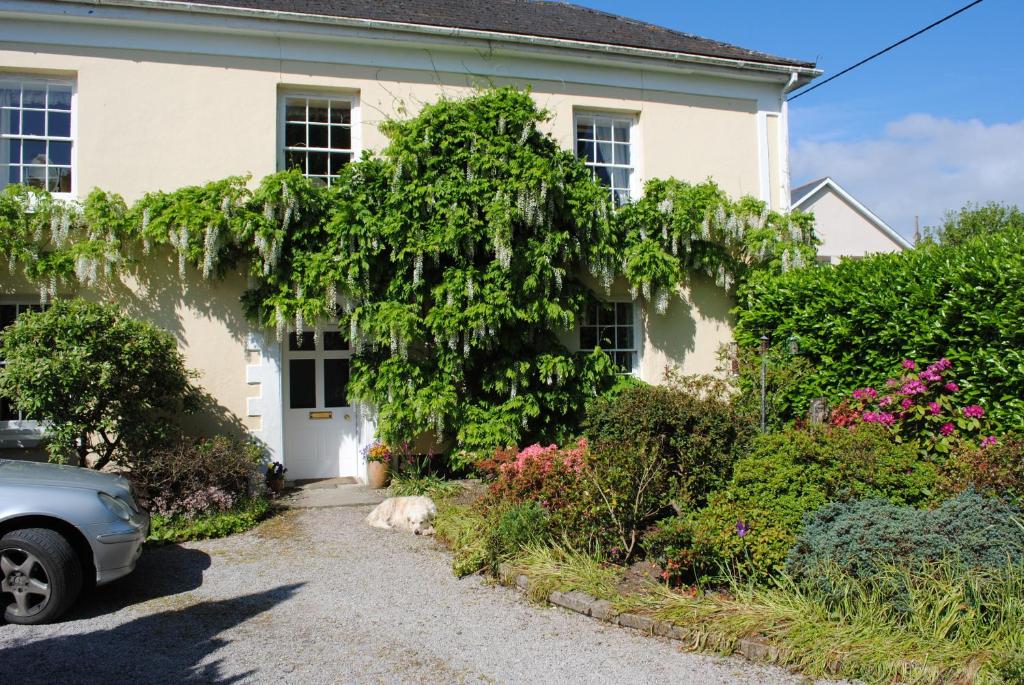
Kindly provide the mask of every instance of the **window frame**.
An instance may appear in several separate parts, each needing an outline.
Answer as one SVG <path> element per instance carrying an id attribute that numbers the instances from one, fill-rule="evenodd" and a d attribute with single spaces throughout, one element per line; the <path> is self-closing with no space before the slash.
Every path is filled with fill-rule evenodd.
<path id="1" fill-rule="evenodd" d="M 278 171 L 286 171 L 286 116 L 288 99 L 317 99 L 349 103 L 350 111 L 350 163 L 357 161 L 362 151 L 360 106 L 358 94 L 350 91 L 342 91 L 330 89 L 319 90 L 284 88 L 278 91 L 277 106 L 277 144 L 276 154 Z M 313 148 L 330 153 L 331 148 Z M 333 151 L 344 152 L 339 147 Z M 307 177 L 318 178 L 319 175 L 307 176 Z"/>
<path id="2" fill-rule="evenodd" d="M 621 111 L 579 108 L 575 108 L 573 112 L 572 131 L 573 154 L 587 166 L 596 175 L 592 170 L 596 167 L 629 169 L 629 183 L 627 188 L 629 195 L 629 204 L 635 201 L 641 196 L 643 184 L 641 179 L 642 157 L 641 153 L 639 117 L 637 113 Z M 579 136 L 579 122 L 581 118 L 606 119 L 629 122 L 629 139 L 628 143 L 630 159 L 630 165 L 590 162 L 586 158 L 578 156 Z M 611 193 L 614 203 L 614 190 L 613 186 L 608 186 Z M 608 142 L 614 143 L 614 132 L 613 140 Z M 596 141 L 596 129 L 594 136 Z"/>
<path id="3" fill-rule="evenodd" d="M 58 85 L 69 86 L 71 90 L 70 111 L 70 129 L 68 137 L 51 137 L 59 141 L 67 141 L 71 143 L 71 154 L 70 159 L 71 179 L 69 191 L 51 192 L 51 196 L 60 200 L 68 201 L 77 197 L 76 193 L 79 186 L 78 177 L 79 170 L 78 165 L 78 86 L 76 74 L 58 74 L 34 73 L 29 71 L 9 70 L 0 70 L 0 79 L 12 79 Z M 0 140 L 9 140 L 13 138 L 23 139 L 27 138 L 20 133 L 16 135 L 10 134 L 4 136 L 0 133 Z M 48 141 L 52 140 L 50 136 L 32 136 L 27 139 Z M 4 187 L 9 184 L 5 181 Z"/>
<path id="4" fill-rule="evenodd" d="M 632 310 L 631 324 L 633 331 L 633 349 L 617 348 L 609 349 L 601 348 L 615 363 L 614 352 L 630 352 L 634 355 L 632 368 L 626 371 L 620 371 L 618 375 L 639 377 L 640 373 L 643 353 L 643 330 L 639 302 L 627 297 L 609 297 L 607 298 L 596 298 L 599 304 L 608 304 L 612 305 L 629 304 Z M 600 328 L 600 326 L 585 326 L 585 311 L 576 325 L 576 340 L 579 352 L 592 352 L 595 348 L 585 348 L 582 344 L 582 332 L 585 327 Z"/>
<path id="5" fill-rule="evenodd" d="M 0 420 L 0 448 L 29 448 L 37 446 L 42 440 L 45 432 L 45 422 L 32 419 L 19 418 L 14 420 Z M 21 297 L 6 297 L 0 298 L 0 305 L 7 306 L 12 305 L 18 307 L 16 317 L 21 314 L 22 309 L 41 306 L 36 298 L 34 302 L 30 297 L 25 296 Z M 0 366 L 6 366 L 6 360 L 0 360 Z"/>

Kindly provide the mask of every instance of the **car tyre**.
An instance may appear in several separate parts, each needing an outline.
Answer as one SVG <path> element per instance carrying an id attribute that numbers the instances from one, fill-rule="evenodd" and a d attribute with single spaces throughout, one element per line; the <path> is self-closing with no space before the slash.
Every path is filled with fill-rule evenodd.
<path id="1" fill-rule="evenodd" d="M 28 625 L 43 624 L 54 620 L 64 613 L 77 599 L 82 587 L 82 566 L 70 543 L 64 536 L 53 530 L 41 528 L 26 528 L 12 531 L 0 538 L 0 606 L 4 606 L 4 619 L 10 623 Z"/>

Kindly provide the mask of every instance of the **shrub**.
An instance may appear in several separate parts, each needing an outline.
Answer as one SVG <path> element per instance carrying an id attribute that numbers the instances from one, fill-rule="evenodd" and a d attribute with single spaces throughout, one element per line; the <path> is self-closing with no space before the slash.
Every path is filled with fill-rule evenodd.
<path id="1" fill-rule="evenodd" d="M 801 527 L 804 516 L 831 501 L 842 501 L 880 496 L 899 504 L 917 504 L 928 500 L 937 477 L 934 465 L 918 460 L 915 445 L 894 443 L 884 428 L 867 424 L 854 429 L 823 427 L 809 430 L 793 429 L 756 438 L 749 453 L 736 462 L 730 482 L 709 498 L 708 506 L 692 516 L 692 572 L 698 575 L 726 571 L 737 575 L 761 577 L 782 570 L 787 553 Z"/>
<path id="2" fill-rule="evenodd" d="M 778 276 L 761 273 L 740 288 L 736 338 L 741 347 L 755 349 L 762 334 L 768 334 L 779 347 L 792 335 L 799 337 L 801 353 L 818 371 L 786 391 L 779 400 L 788 419 L 802 416 L 812 398 L 826 395 L 833 404 L 856 389 L 868 386 L 879 388 L 902 358 L 950 359 L 959 371 L 962 403 L 984 405 L 995 431 L 1024 430 L 1024 364 L 1020 364 L 1020 351 L 1024 346 L 1024 305 L 1018 294 L 1024 290 L 1024 231 L 1016 228 L 973 237 L 953 246 L 924 246 L 903 252 L 876 255 L 824 268 L 797 269 Z"/>
<path id="3" fill-rule="evenodd" d="M 1015 503 L 1019 506 L 1024 506 L 1024 437 L 1011 435 L 996 439 L 991 437 L 980 446 L 967 445 L 953 453 L 942 467 L 940 486 L 945 493 L 957 493 L 971 488 L 988 495 L 1002 497 Z"/>
<path id="4" fill-rule="evenodd" d="M 486 510 L 496 510 L 508 505 L 535 501 L 549 513 L 551 533 L 558 538 L 564 537 L 582 546 L 595 544 L 605 531 L 602 527 L 601 514 L 595 507 L 582 472 L 588 446 L 584 439 L 573 448 L 560 448 L 555 445 L 546 446 L 533 445 L 522 450 L 498 450 L 491 466 L 497 475 L 480 505 Z"/>
<path id="5" fill-rule="evenodd" d="M 181 438 L 172 445 L 154 451 L 148 459 L 139 463 L 129 475 L 140 498 L 154 512 L 166 517 L 180 516 L 191 519 L 210 511 L 226 511 L 245 498 L 262 482 L 258 467 L 264 452 L 255 442 L 224 436 L 218 436 L 211 439 Z"/>
<path id="6" fill-rule="evenodd" d="M 254 527 L 267 516 L 270 510 L 270 503 L 264 496 L 237 500 L 230 509 L 223 511 L 209 511 L 194 517 L 188 517 L 181 515 L 167 516 L 156 514 L 152 516 L 149 540 L 157 542 L 177 542 L 222 537 L 243 532 Z"/>
<path id="7" fill-rule="evenodd" d="M 590 405 L 584 424 L 584 432 L 592 441 L 633 445 L 646 445 L 658 448 L 660 462 L 677 483 L 676 507 L 686 509 L 703 505 L 709 493 L 719 488 L 727 478 L 734 459 L 752 437 L 755 424 L 753 418 L 737 410 L 730 401 L 727 388 L 700 377 L 673 377 L 673 386 L 642 386 L 625 389 L 613 398 L 594 402 Z"/>
<path id="8" fill-rule="evenodd" d="M 1024 526 L 1019 509 L 1000 500 L 969 492 L 945 501 L 934 510 L 922 510 L 879 499 L 830 503 L 810 515 L 788 556 L 787 569 L 798 579 L 822 577 L 823 570 L 832 564 L 841 573 L 860 578 L 871 577 L 888 564 L 910 569 L 946 558 L 963 569 L 996 569 L 1024 561 Z"/>
<path id="9" fill-rule="evenodd" d="M 175 420 L 181 412 L 195 410 L 201 401 L 173 337 L 152 324 L 127 317 L 114 307 L 77 300 L 59 300 L 43 312 L 27 312 L 0 335 L 0 353 L 7 363 L 0 371 L 0 392 L 26 413 L 46 423 L 47 447 L 52 461 L 101 468 L 111 461 L 124 465 L 135 465 L 175 432 Z"/>
<path id="10" fill-rule="evenodd" d="M 421 476 L 401 474 L 396 474 L 392 479 L 388 489 L 388 494 L 393 497 L 402 496 L 426 496 L 436 501 L 447 499 L 458 496 L 462 492 L 463 488 L 459 483 L 441 478 L 435 475 L 425 475 Z"/>
<path id="11" fill-rule="evenodd" d="M 926 366 L 911 359 L 902 360 L 902 377 L 887 379 L 881 391 L 869 386 L 858 389 L 833 412 L 830 421 L 833 425 L 850 426 L 862 423 L 874 423 L 887 427 L 898 442 L 917 441 L 923 454 L 932 456 L 948 454 L 953 448 L 975 440 L 993 441 L 992 437 L 986 436 L 985 412 L 982 406 L 966 404 L 959 399 L 960 386 L 953 378 L 951 362 L 946 357 Z"/>
<path id="12" fill-rule="evenodd" d="M 586 456 L 582 472 L 589 486 L 589 492 L 600 515 L 598 521 L 602 523 L 602 538 L 611 538 L 616 546 L 611 552 L 612 556 L 627 561 L 631 559 L 637 547 L 642 530 L 664 512 L 669 503 L 674 480 L 660 443 L 635 444 L 605 442 L 595 444 Z"/>
<path id="13" fill-rule="evenodd" d="M 495 573 L 499 564 L 513 557 L 527 545 L 544 543 L 548 541 L 550 533 L 548 512 L 535 502 L 529 501 L 519 504 L 514 504 L 498 510 L 492 514 L 486 541 L 486 564 Z"/>

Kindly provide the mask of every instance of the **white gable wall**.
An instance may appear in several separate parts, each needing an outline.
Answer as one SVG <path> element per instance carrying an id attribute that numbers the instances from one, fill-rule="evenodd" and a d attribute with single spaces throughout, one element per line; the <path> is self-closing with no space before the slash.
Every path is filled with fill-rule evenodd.
<path id="1" fill-rule="evenodd" d="M 815 214 L 815 231 L 822 242 L 818 249 L 819 257 L 830 257 L 835 262 L 840 257 L 860 257 L 875 253 L 902 251 L 903 246 L 887 235 L 868 217 L 834 191 L 830 186 L 826 185 L 818 190 L 809 198 L 800 203 L 800 209 Z"/>

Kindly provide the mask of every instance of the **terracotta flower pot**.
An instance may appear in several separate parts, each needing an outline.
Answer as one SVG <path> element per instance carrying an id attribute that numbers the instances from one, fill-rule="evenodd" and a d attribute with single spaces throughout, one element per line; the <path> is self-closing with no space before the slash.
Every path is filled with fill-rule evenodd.
<path id="1" fill-rule="evenodd" d="M 375 461 L 369 461 L 367 467 L 367 486 L 372 489 L 381 489 L 387 485 L 389 477 L 389 469 L 387 463 Z"/>
<path id="2" fill-rule="evenodd" d="M 275 493 L 279 493 L 283 490 L 285 481 L 282 477 L 281 479 L 273 479 L 268 481 L 268 486 L 271 491 Z"/>

